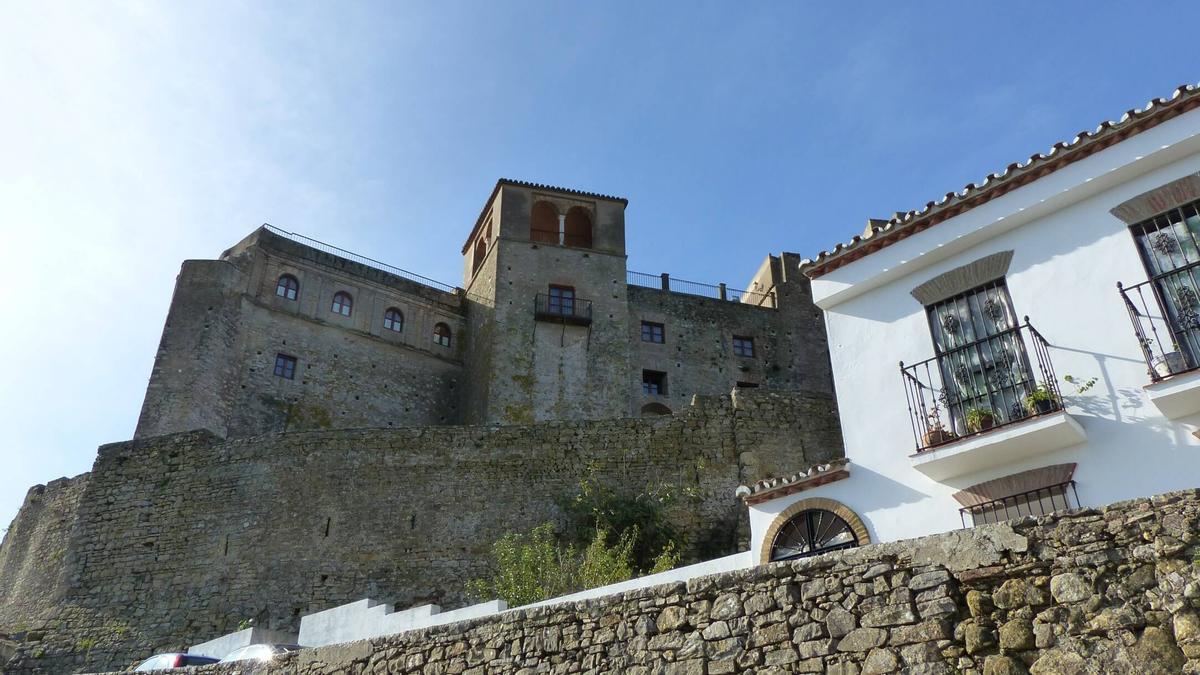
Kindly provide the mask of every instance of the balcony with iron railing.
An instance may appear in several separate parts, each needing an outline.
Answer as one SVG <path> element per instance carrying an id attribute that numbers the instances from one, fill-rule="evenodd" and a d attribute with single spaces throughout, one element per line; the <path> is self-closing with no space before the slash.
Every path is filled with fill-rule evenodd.
<path id="1" fill-rule="evenodd" d="M 1025 318 L 1024 323 L 954 348 L 912 365 L 899 364 L 916 451 L 912 456 L 914 467 L 937 480 L 1006 464 L 1021 458 L 1084 441 L 1082 428 L 1065 413 L 1049 351 L 1050 344 Z"/>
<path id="2" fill-rule="evenodd" d="M 675 278 L 666 273 L 658 274 L 650 274 L 629 270 L 627 274 L 627 285 L 654 289 L 676 293 L 771 308 L 776 307 L 776 300 L 774 292 L 762 292 L 730 288 L 724 283 L 714 285 Z"/>
<path id="3" fill-rule="evenodd" d="M 549 321 L 577 325 L 589 325 L 592 321 L 592 300 L 574 297 L 567 297 L 538 293 L 535 298 L 534 316 L 537 321 Z"/>
<path id="4" fill-rule="evenodd" d="M 1178 269 L 1168 278 L 1151 279 L 1128 287 L 1118 282 L 1117 286 L 1131 321 L 1134 337 L 1139 345 L 1150 383 L 1145 387 L 1152 402 L 1171 420 L 1200 412 L 1200 293 L 1193 272 L 1200 272 L 1200 263 Z"/>

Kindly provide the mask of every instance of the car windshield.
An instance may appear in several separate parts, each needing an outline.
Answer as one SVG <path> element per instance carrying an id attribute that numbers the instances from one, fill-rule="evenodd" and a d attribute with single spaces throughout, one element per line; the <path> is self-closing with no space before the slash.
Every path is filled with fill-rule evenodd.
<path id="1" fill-rule="evenodd" d="M 275 653 L 271 645 L 261 644 L 256 644 L 243 647 L 232 652 L 222 659 L 222 662 L 228 662 L 248 660 L 270 660 Z"/>

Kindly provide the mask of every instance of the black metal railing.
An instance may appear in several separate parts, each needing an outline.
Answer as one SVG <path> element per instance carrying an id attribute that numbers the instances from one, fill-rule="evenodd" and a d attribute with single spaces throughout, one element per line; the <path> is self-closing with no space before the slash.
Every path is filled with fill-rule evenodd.
<path id="1" fill-rule="evenodd" d="M 774 293 L 767 293 L 729 288 L 725 283 L 714 285 L 675 278 L 666 273 L 655 275 L 629 270 L 627 274 L 627 285 L 645 287 L 697 296 L 774 308 L 776 306 Z"/>
<path id="2" fill-rule="evenodd" d="M 590 300 L 574 297 L 555 296 L 538 293 L 535 298 L 535 318 L 539 320 L 557 321 L 582 325 L 590 324 L 592 320 L 592 304 Z"/>
<path id="3" fill-rule="evenodd" d="M 960 519 L 964 528 L 968 527 L 967 516 L 971 515 L 971 525 L 1002 522 L 1026 516 L 1045 515 L 1057 511 L 1077 508 L 1079 503 L 1074 480 L 1047 486 L 969 506 L 960 509 Z M 1069 498 L 1074 495 L 1074 506 Z"/>
<path id="4" fill-rule="evenodd" d="M 1126 306 L 1152 382 L 1157 382 L 1169 376 L 1200 368 L 1200 322 L 1200 292 L 1189 285 L 1178 284 L 1177 288 L 1164 290 L 1162 281 L 1149 280 L 1127 287 L 1118 281 L 1117 286 Z M 1164 292 L 1173 293 L 1170 297 L 1164 297 Z M 1191 280 L 1191 273 L 1182 277 Z"/>
<path id="5" fill-rule="evenodd" d="M 458 291 L 456 287 L 379 261 L 303 235 L 285 230 L 269 224 L 263 224 L 266 229 L 275 234 L 295 242 L 324 252 L 339 257 L 425 285 L 450 293 Z"/>
<path id="6" fill-rule="evenodd" d="M 1054 412 L 1062 409 L 1062 400 L 1049 354 L 1049 344 L 1025 316 L 1023 324 L 955 348 L 913 365 L 900 364 L 916 446 L 918 452 L 1040 415 Z"/>

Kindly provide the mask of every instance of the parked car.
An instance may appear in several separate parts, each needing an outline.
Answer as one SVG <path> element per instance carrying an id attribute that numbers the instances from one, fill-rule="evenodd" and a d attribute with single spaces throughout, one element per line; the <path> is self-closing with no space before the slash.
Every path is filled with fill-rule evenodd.
<path id="1" fill-rule="evenodd" d="M 252 660 L 257 661 L 270 661 L 277 655 L 302 649 L 300 645 L 290 644 L 255 644 L 239 648 L 221 659 L 221 663 Z"/>
<path id="2" fill-rule="evenodd" d="M 218 659 L 212 657 L 181 653 L 163 653 L 151 657 L 139 664 L 133 671 L 140 672 L 179 668 L 217 663 Z"/>

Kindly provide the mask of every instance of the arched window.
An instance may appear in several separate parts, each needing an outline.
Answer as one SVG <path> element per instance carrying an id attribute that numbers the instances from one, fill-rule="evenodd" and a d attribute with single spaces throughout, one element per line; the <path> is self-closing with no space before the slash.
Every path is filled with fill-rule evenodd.
<path id="1" fill-rule="evenodd" d="M 351 297 L 348 293 L 342 292 L 338 292 L 333 297 L 331 308 L 333 313 L 348 317 L 351 316 L 353 302 Z"/>
<path id="2" fill-rule="evenodd" d="M 474 273 L 482 264 L 487 252 L 487 244 L 486 240 L 481 238 L 476 244 L 474 251 L 472 266 L 472 273 Z"/>
<path id="3" fill-rule="evenodd" d="M 293 275 L 286 274 L 279 276 L 276 289 L 276 295 L 284 298 L 288 300 L 296 300 L 298 296 L 299 282 Z"/>
<path id="4" fill-rule="evenodd" d="M 433 332 L 433 339 L 434 343 L 444 347 L 451 347 L 451 330 L 447 324 L 438 322 L 435 326 Z"/>
<path id="5" fill-rule="evenodd" d="M 784 523 L 778 530 L 771 544 L 769 561 L 790 560 L 853 547 L 859 545 L 858 536 L 850 524 L 845 519 L 831 511 L 817 508 L 801 510 Z"/>
<path id="6" fill-rule="evenodd" d="M 403 328 L 404 318 L 402 312 L 396 308 L 390 308 L 385 311 L 383 323 L 383 328 L 396 332 L 402 332 Z"/>
<path id="7" fill-rule="evenodd" d="M 592 244 L 592 224 L 591 219 L 587 211 L 581 207 L 573 207 L 566 213 L 564 228 L 564 243 L 568 246 L 590 248 Z"/>
<path id="8" fill-rule="evenodd" d="M 533 207 L 531 222 L 531 241 L 559 244 L 559 216 L 557 208 L 551 203 L 544 201 L 538 201 Z"/>

